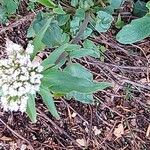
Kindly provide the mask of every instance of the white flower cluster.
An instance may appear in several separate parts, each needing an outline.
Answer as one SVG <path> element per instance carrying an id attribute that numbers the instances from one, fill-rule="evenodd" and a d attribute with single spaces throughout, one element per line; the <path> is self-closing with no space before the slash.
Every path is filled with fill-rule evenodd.
<path id="1" fill-rule="evenodd" d="M 42 69 L 43 71 L 43 67 L 38 63 L 32 63 L 30 59 L 30 55 L 33 51 L 33 47 L 30 43 L 27 47 L 25 51 L 20 45 L 16 44 L 9 40 L 7 40 L 6 43 L 6 50 L 8 58 L 0 60 L 0 86 L 2 94 L 0 98 L 0 103 L 4 110 L 7 111 L 18 111 L 25 112 L 26 110 L 27 102 L 28 98 L 28 94 L 35 94 L 39 89 L 41 82 L 41 78 L 43 77 L 41 74 Z"/>

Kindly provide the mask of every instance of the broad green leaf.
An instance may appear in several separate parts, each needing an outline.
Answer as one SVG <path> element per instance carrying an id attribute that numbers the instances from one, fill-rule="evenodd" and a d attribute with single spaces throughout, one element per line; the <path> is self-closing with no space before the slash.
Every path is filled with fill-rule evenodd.
<path id="1" fill-rule="evenodd" d="M 133 8 L 133 14 L 139 17 L 143 17 L 145 15 L 147 15 L 145 14 L 149 11 L 148 10 L 146 7 L 146 3 L 140 0 L 138 0 L 138 1 L 134 3 Z"/>
<path id="2" fill-rule="evenodd" d="M 78 9 L 77 9 L 75 14 L 73 18 L 70 23 L 70 30 L 74 37 L 75 34 L 76 36 L 76 34 L 79 30 L 80 25 L 83 20 L 84 20 L 85 16 L 85 10 L 81 8 L 80 8 Z"/>
<path id="3" fill-rule="evenodd" d="M 67 59 L 65 58 L 70 55 L 69 54 L 71 55 L 72 52 L 77 50 L 81 48 L 80 47 L 79 45 L 66 43 L 66 44 L 63 45 L 53 51 L 42 63 L 42 64 L 44 67 L 44 69 L 46 69 L 51 66 L 58 64 L 58 62 L 60 62 Z"/>
<path id="4" fill-rule="evenodd" d="M 117 9 L 120 8 L 120 7 L 124 0 L 110 0 L 110 5 L 113 9 Z"/>
<path id="5" fill-rule="evenodd" d="M 56 7 L 55 2 L 54 4 L 52 0 L 38 0 L 36 1 L 43 5 L 50 8 L 55 8 Z"/>
<path id="6" fill-rule="evenodd" d="M 90 40 L 86 39 L 83 44 L 83 47 L 86 49 L 91 49 L 93 52 L 93 54 L 89 56 L 92 56 L 96 58 L 99 58 L 100 57 L 100 53 L 97 46 L 94 44 L 95 43 Z"/>
<path id="7" fill-rule="evenodd" d="M 49 18 L 45 24 L 41 29 L 34 39 L 33 42 L 34 47 L 34 51 L 32 55 L 33 58 L 38 52 L 42 51 L 45 47 L 45 45 L 42 41 L 43 38 L 45 33 L 47 30 L 49 26 L 52 19 L 53 18 Z"/>
<path id="8" fill-rule="evenodd" d="M 116 37 L 117 41 L 118 41 L 123 44 L 130 44 L 140 41 L 149 36 L 150 36 L 150 16 L 148 15 L 147 15 L 143 17 L 138 19 L 133 20 L 131 23 L 123 27 L 122 30 L 120 30 Z"/>
<path id="9" fill-rule="evenodd" d="M 42 62 L 42 67 L 43 65 L 44 69 L 46 69 L 51 66 L 55 65 L 56 60 L 58 60 L 61 54 L 65 51 L 68 46 L 68 44 L 65 44 L 56 49 Z"/>
<path id="10" fill-rule="evenodd" d="M 0 23 L 6 23 L 7 21 L 7 15 L 5 10 L 3 10 L 5 9 L 0 6 Z"/>
<path id="11" fill-rule="evenodd" d="M 81 48 L 79 49 L 78 49 L 69 53 L 69 57 L 72 58 L 79 58 L 83 57 L 90 56 L 97 58 L 98 58 L 96 53 L 91 49 L 85 48 Z"/>
<path id="12" fill-rule="evenodd" d="M 88 69 L 87 69 L 81 65 L 77 63 L 73 63 L 69 65 L 63 70 L 66 72 L 70 73 L 72 76 L 77 77 L 83 78 L 91 80 L 93 80 L 93 76 L 92 73 L 89 72 Z"/>
<path id="13" fill-rule="evenodd" d="M 38 49 L 37 51 L 41 50 L 42 48 L 46 47 L 50 48 L 59 46 L 63 44 L 64 44 L 65 41 L 67 36 L 66 36 L 65 32 L 63 35 L 62 31 L 63 30 L 59 27 L 58 22 L 53 19 L 53 17 L 49 18 L 51 17 L 46 13 L 44 13 L 40 12 L 36 17 L 33 22 L 29 29 L 28 28 L 28 32 L 27 36 L 30 37 L 34 37 L 38 36 L 39 33 L 40 35 L 40 39 L 35 45 L 36 47 L 34 48 Z M 51 19 L 50 23 L 49 20 L 47 19 Z"/>
<path id="14" fill-rule="evenodd" d="M 29 99 L 28 99 L 26 112 L 29 117 L 34 124 L 37 120 L 36 117 L 37 119 L 37 116 L 35 104 L 35 95 L 30 95 L 32 94 L 28 95 Z"/>
<path id="15" fill-rule="evenodd" d="M 67 66 L 64 70 L 65 71 L 71 74 L 73 75 L 71 76 L 78 77 L 90 80 L 92 81 L 93 80 L 93 76 L 92 73 L 89 72 L 86 68 L 79 64 L 75 63 L 73 64 L 71 64 Z M 92 94 L 82 93 L 74 91 L 71 92 L 66 95 L 67 100 L 68 99 L 74 98 L 74 99 L 83 103 L 85 103 L 90 104 L 94 102 L 93 96 Z"/>
<path id="16" fill-rule="evenodd" d="M 70 19 L 70 15 L 69 14 L 66 14 L 62 15 L 57 15 L 56 21 L 57 20 L 58 21 L 58 25 L 61 26 L 65 25 L 69 20 Z"/>
<path id="17" fill-rule="evenodd" d="M 19 5 L 19 1 L 17 0 L 2 0 L 4 1 L 0 2 L 5 8 L 7 13 L 9 14 L 13 14 L 16 13 L 16 9 L 17 10 Z"/>
<path id="18" fill-rule="evenodd" d="M 58 22 L 54 21 L 55 22 L 51 22 L 46 31 L 42 40 L 42 42 L 46 45 L 51 48 L 52 47 L 54 47 L 62 45 L 63 37 L 62 31 L 60 27 L 58 26 Z"/>
<path id="19" fill-rule="evenodd" d="M 106 32 L 110 27 L 113 20 L 113 19 L 112 15 L 109 14 L 103 11 L 98 11 L 100 12 L 97 12 L 96 22 L 95 29 L 99 32 Z"/>
<path id="20" fill-rule="evenodd" d="M 44 17 L 44 13 L 40 12 L 36 15 L 36 16 L 32 23 L 28 29 L 27 33 L 27 37 L 29 38 L 33 37 L 32 38 L 36 36 L 44 25 L 45 23 L 46 25 L 47 19 L 48 18 Z"/>
<path id="21" fill-rule="evenodd" d="M 61 5 L 59 5 L 55 8 L 53 8 L 53 12 L 57 14 L 66 14 Z"/>
<path id="22" fill-rule="evenodd" d="M 45 86 L 49 87 L 51 91 L 53 91 L 55 93 L 68 93 L 72 91 L 75 91 L 83 93 L 92 93 L 97 91 L 102 90 L 106 88 L 111 86 L 111 84 L 107 82 L 91 82 L 90 80 L 78 77 L 75 77 L 68 73 L 67 72 L 54 69 L 49 69 L 43 72 L 43 74 L 44 76 L 42 80 L 42 84 Z"/>
<path id="23" fill-rule="evenodd" d="M 76 17 L 74 17 L 74 18 L 70 23 L 70 33 L 71 31 L 72 35 L 76 35 L 76 34 L 79 30 L 80 22 L 80 18 Z"/>
<path id="24" fill-rule="evenodd" d="M 65 56 L 69 56 L 71 58 L 78 58 L 88 56 L 92 56 L 97 58 L 100 57 L 100 54 L 97 48 L 94 43 L 90 42 L 93 43 L 89 46 L 86 46 L 85 42 L 84 45 L 85 48 L 81 48 L 81 46 L 80 45 L 72 44 L 67 44 L 67 43 L 56 49 L 50 54 L 48 58 L 44 60 L 42 64 L 43 64 L 44 68 L 46 68 L 51 65 L 51 66 L 55 64 L 56 60 L 63 58 L 61 56 L 61 54 L 64 52 L 66 52 L 67 55 Z"/>
<path id="25" fill-rule="evenodd" d="M 85 10 L 81 8 L 80 8 L 78 9 L 77 9 L 74 17 L 80 18 L 80 22 L 81 21 L 85 18 Z"/>
<path id="26" fill-rule="evenodd" d="M 68 44 L 67 48 L 66 49 L 67 52 L 69 52 L 77 50 L 81 48 L 81 46 L 76 44 Z"/>
<path id="27" fill-rule="evenodd" d="M 81 92 L 72 91 L 74 92 L 70 92 L 70 93 L 66 95 L 66 97 L 68 100 L 72 98 L 80 102 L 87 104 L 93 104 L 94 103 L 94 99 L 92 94 L 80 93 Z"/>
<path id="28" fill-rule="evenodd" d="M 48 109 L 51 113 L 56 119 L 60 119 L 60 117 L 57 111 L 56 107 L 54 103 L 54 100 L 48 88 L 47 87 L 43 87 L 41 86 L 39 94 L 42 96 L 43 101 L 47 107 Z"/>
<path id="29" fill-rule="evenodd" d="M 87 27 L 84 32 L 81 36 L 82 41 L 83 40 L 86 39 L 92 34 L 93 30 L 91 28 Z"/>
<path id="30" fill-rule="evenodd" d="M 30 26 L 28 29 L 27 34 L 28 39 L 29 38 L 37 36 L 36 35 L 36 34 L 33 28 L 33 26 Z"/>

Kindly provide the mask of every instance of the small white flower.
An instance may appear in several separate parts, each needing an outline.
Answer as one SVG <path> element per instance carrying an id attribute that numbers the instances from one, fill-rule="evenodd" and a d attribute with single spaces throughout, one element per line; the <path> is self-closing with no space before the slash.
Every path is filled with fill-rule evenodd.
<path id="1" fill-rule="evenodd" d="M 8 108 L 10 111 L 18 111 L 19 110 L 19 106 L 16 101 L 10 101 Z"/>
<path id="2" fill-rule="evenodd" d="M 27 46 L 26 50 L 27 54 L 29 54 L 33 53 L 34 48 L 33 44 L 32 46 L 30 42 Z"/>
<path id="3" fill-rule="evenodd" d="M 20 96 L 25 94 L 25 88 L 23 87 L 19 87 L 18 91 L 20 92 Z"/>
<path id="4" fill-rule="evenodd" d="M 29 79 L 28 76 L 21 75 L 20 78 L 21 81 L 25 81 Z"/>
<path id="5" fill-rule="evenodd" d="M 2 59 L 0 63 L 1 65 L 2 66 L 8 67 L 8 60 L 4 59 L 3 61 Z"/>
<path id="6" fill-rule="evenodd" d="M 35 91 L 39 91 L 40 88 L 39 85 L 35 85 L 34 88 Z"/>
<path id="7" fill-rule="evenodd" d="M 10 55 L 14 53 L 15 52 L 19 52 L 23 50 L 22 46 L 18 45 L 19 44 L 14 43 L 8 39 L 6 39 L 6 50 L 8 55 Z"/>
<path id="8" fill-rule="evenodd" d="M 20 73 L 20 70 L 18 69 L 16 70 L 15 70 L 13 74 L 15 74 L 17 77 Z"/>
<path id="9" fill-rule="evenodd" d="M 16 89 L 22 86 L 22 83 L 20 82 L 14 82 L 13 87 Z"/>
<path id="10" fill-rule="evenodd" d="M 9 85 L 5 84 L 2 86 L 2 91 L 8 91 L 9 87 Z"/>
<path id="11" fill-rule="evenodd" d="M 26 110 L 27 103 L 28 97 L 27 96 L 23 96 L 20 102 L 21 102 L 20 107 L 21 108 L 19 108 L 21 112 L 25 112 Z"/>
<path id="12" fill-rule="evenodd" d="M 8 57 L 9 58 L 0 60 L 0 86 L 2 90 L 2 95 L 0 98 L 0 103 L 4 110 L 5 111 L 18 111 L 25 112 L 27 106 L 28 94 L 36 94 L 40 87 L 42 75 L 40 74 L 43 69 L 43 67 L 38 63 L 32 63 L 30 59 L 30 55 L 33 51 L 33 47 L 30 43 L 27 47 L 26 52 L 21 45 L 16 44 L 9 40 L 7 40 L 6 43 L 6 48 Z"/>
<path id="13" fill-rule="evenodd" d="M 41 84 L 41 79 L 37 78 L 39 79 L 35 79 L 35 83 L 37 84 Z"/>
<path id="14" fill-rule="evenodd" d="M 36 61 L 33 61 L 32 66 L 34 69 L 40 66 L 40 63 Z"/>
<path id="15" fill-rule="evenodd" d="M 21 67 L 21 71 L 22 73 L 26 73 L 28 71 L 26 67 Z"/>
<path id="16" fill-rule="evenodd" d="M 43 70 L 43 66 L 38 66 L 36 70 L 38 72 L 42 72 Z"/>
<path id="17" fill-rule="evenodd" d="M 15 69 L 11 68 L 6 71 L 9 72 L 11 74 L 13 74 L 14 70 Z"/>
<path id="18" fill-rule="evenodd" d="M 4 111 L 8 111 L 8 101 L 6 97 L 5 96 L 3 97 L 2 95 L 1 99 L 1 103 L 3 107 Z"/>

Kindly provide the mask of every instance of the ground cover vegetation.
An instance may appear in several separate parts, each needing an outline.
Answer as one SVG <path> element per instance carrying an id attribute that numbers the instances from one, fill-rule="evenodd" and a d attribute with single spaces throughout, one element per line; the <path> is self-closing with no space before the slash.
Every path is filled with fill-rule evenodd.
<path id="1" fill-rule="evenodd" d="M 64 0 L 60 1 L 44 0 L 1 0 L 0 3 L 0 62 L 0 129 L 0 148 L 5 149 L 101 149 L 108 149 L 116 150 L 127 149 L 148 150 L 150 145 L 149 135 L 150 133 L 150 75 L 149 71 L 150 47 L 150 1 L 106 0 Z"/>

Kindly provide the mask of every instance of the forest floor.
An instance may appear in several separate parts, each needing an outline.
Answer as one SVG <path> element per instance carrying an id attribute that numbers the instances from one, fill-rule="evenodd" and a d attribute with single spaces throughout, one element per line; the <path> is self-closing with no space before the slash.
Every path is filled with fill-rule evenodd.
<path id="1" fill-rule="evenodd" d="M 150 37 L 144 40 L 135 44 L 125 46 L 117 43 L 114 37 L 117 31 L 112 27 L 108 32 L 102 33 L 94 39 L 92 39 L 95 43 L 102 44 L 106 49 L 104 56 L 104 61 L 100 61 L 96 59 L 88 57 L 86 58 L 75 60 L 83 64 L 86 68 L 90 69 L 97 81 L 106 80 L 113 82 L 113 88 L 108 89 L 97 93 L 93 96 L 96 100 L 95 105 L 86 105 L 73 100 L 67 101 L 64 99 L 56 99 L 56 105 L 62 119 L 57 120 L 52 117 L 39 97 L 37 97 L 37 103 L 38 121 L 34 125 L 25 114 L 18 113 L 7 113 L 0 110 L 0 150 L 15 150 L 19 149 L 22 150 L 26 149 L 45 150 L 78 150 L 82 149 L 93 150 L 150 150 L 150 68 Z M 10 18 L 8 26 L 0 25 L 0 56 L 5 57 L 5 51 L 3 47 L 5 46 L 5 38 L 7 37 L 13 41 L 24 46 L 28 43 L 27 34 L 27 30 L 31 23 L 35 15 L 35 14 L 26 10 L 26 4 L 22 3 L 20 10 L 15 18 Z M 133 16 L 130 13 L 130 9 L 125 9 L 128 14 L 123 16 L 123 19 L 130 23 Z"/>

